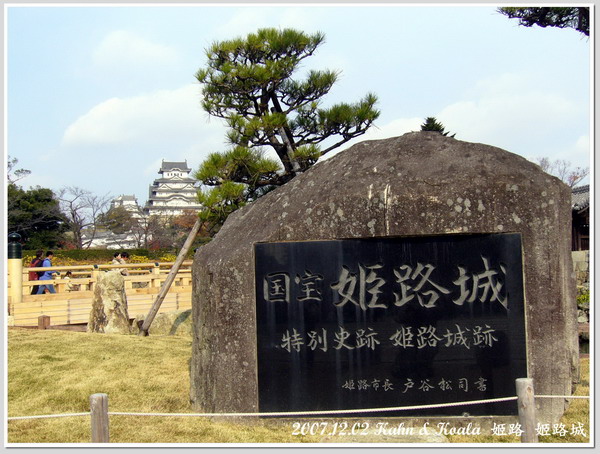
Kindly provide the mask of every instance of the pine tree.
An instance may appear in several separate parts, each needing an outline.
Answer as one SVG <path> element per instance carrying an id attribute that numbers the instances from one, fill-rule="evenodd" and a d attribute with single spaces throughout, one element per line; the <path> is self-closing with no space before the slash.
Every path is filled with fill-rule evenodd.
<path id="1" fill-rule="evenodd" d="M 531 7 L 527 8 L 509 7 L 498 8 L 498 12 L 510 18 L 515 18 L 519 19 L 519 25 L 530 27 L 534 25 L 545 27 L 572 28 L 589 37 L 589 7 Z"/>
<path id="2" fill-rule="evenodd" d="M 294 77 L 301 63 L 313 54 L 324 41 L 324 35 L 320 33 L 310 35 L 291 29 L 279 30 L 268 27 L 242 38 L 214 43 L 207 51 L 208 62 L 206 67 L 198 71 L 196 78 L 203 86 L 202 106 L 210 115 L 224 119 L 228 127 L 227 140 L 231 148 L 224 152 L 212 153 L 201 165 L 195 177 L 210 189 L 199 192 L 199 199 L 205 208 L 201 213 L 201 218 L 218 228 L 230 213 L 274 188 L 286 183 L 315 164 L 320 157 L 352 139 L 365 133 L 379 115 L 375 106 L 377 99 L 374 94 L 368 94 L 356 104 L 340 103 L 327 108 L 322 107 L 322 99 L 332 88 L 340 74 L 335 71 L 309 71 L 303 81 Z M 267 150 L 273 151 L 276 158 L 266 157 Z"/>
<path id="3" fill-rule="evenodd" d="M 421 131 L 436 131 L 444 136 L 448 136 L 449 132 L 446 132 L 444 127 L 442 123 L 438 122 L 435 117 L 427 117 L 424 122 L 421 126 Z M 455 134 L 449 137 L 454 138 Z"/>

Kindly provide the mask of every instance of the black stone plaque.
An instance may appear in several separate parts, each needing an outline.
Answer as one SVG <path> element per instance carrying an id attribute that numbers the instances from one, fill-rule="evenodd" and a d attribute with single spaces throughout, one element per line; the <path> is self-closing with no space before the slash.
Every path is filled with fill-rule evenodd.
<path id="1" fill-rule="evenodd" d="M 481 400 L 515 396 L 515 378 L 527 377 L 521 239 L 519 233 L 422 237 L 267 243 L 255 244 L 259 406 L 260 412 L 383 408 Z M 516 401 L 391 412 L 352 414 L 358 416 L 507 415 L 518 413 Z"/>

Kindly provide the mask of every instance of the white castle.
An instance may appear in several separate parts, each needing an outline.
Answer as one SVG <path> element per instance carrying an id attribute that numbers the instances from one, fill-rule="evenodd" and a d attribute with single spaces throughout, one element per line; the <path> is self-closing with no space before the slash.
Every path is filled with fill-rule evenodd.
<path id="1" fill-rule="evenodd" d="M 135 195 L 120 195 L 111 201 L 111 208 L 123 207 L 136 218 L 154 216 L 177 216 L 182 214 L 187 210 L 198 211 L 201 207 L 197 200 L 196 180 L 189 176 L 192 169 L 188 167 L 187 160 L 183 162 L 167 162 L 163 160 L 159 171 L 160 177 L 149 186 L 148 200 L 143 208 L 139 206 Z"/>
<path id="2" fill-rule="evenodd" d="M 187 160 L 183 162 L 167 162 L 163 160 L 160 168 L 158 172 L 160 175 L 149 188 L 149 197 L 143 210 L 145 214 L 149 216 L 156 215 L 162 216 L 179 215 L 183 214 L 185 210 L 191 210 L 198 211 L 201 207 L 197 200 L 197 195 L 196 180 L 190 177 L 190 173 L 192 169 L 188 167 Z"/>
<path id="3" fill-rule="evenodd" d="M 148 222 L 151 216 L 169 217 L 183 214 L 188 210 L 199 211 L 201 207 L 197 200 L 196 180 L 190 177 L 191 168 L 187 166 L 187 160 L 183 162 L 167 162 L 163 160 L 159 171 L 160 177 L 149 186 L 149 198 L 144 207 L 140 207 L 135 195 L 121 195 L 113 199 L 110 204 L 110 209 L 122 207 L 130 213 L 132 217 L 143 224 Z M 92 233 L 91 247 L 114 249 L 140 247 L 140 238 L 131 232 L 121 234 L 117 234 L 101 229 Z M 84 237 L 90 233 L 86 231 Z"/>

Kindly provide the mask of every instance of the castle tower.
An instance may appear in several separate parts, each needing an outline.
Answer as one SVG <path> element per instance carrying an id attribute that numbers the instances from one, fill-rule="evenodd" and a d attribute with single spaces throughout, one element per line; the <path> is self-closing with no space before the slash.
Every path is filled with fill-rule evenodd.
<path id="1" fill-rule="evenodd" d="M 167 162 L 163 160 L 159 171 L 160 177 L 153 182 L 149 189 L 149 197 L 144 210 L 149 215 L 157 215 L 162 216 L 183 214 L 184 210 L 199 210 L 201 207 L 197 200 L 197 190 L 195 187 L 196 180 L 190 177 L 190 173 L 192 169 L 188 167 L 187 160 L 183 162 Z"/>
<path id="2" fill-rule="evenodd" d="M 137 202 L 135 195 L 120 195 L 111 201 L 110 210 L 112 210 L 121 207 L 131 214 L 133 218 L 138 219 L 142 217 L 143 213 Z"/>

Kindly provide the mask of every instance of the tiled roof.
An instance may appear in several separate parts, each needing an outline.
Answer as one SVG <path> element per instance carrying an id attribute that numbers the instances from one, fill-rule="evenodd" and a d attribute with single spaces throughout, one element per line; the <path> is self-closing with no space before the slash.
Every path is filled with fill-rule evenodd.
<path id="1" fill-rule="evenodd" d="M 187 160 L 183 162 L 170 162 L 162 161 L 161 168 L 158 173 L 168 171 L 175 169 L 177 169 L 190 172 L 192 168 L 189 168 L 187 164 Z"/>
<path id="2" fill-rule="evenodd" d="M 589 205 L 589 185 L 586 185 L 572 189 L 572 210 L 581 210 L 587 208 Z"/>
<path id="3" fill-rule="evenodd" d="M 175 183 L 179 184 L 188 183 L 196 183 L 197 180 L 187 177 L 188 178 L 182 177 L 178 178 L 159 178 L 155 180 L 153 184 L 157 185 L 161 183 Z"/>

